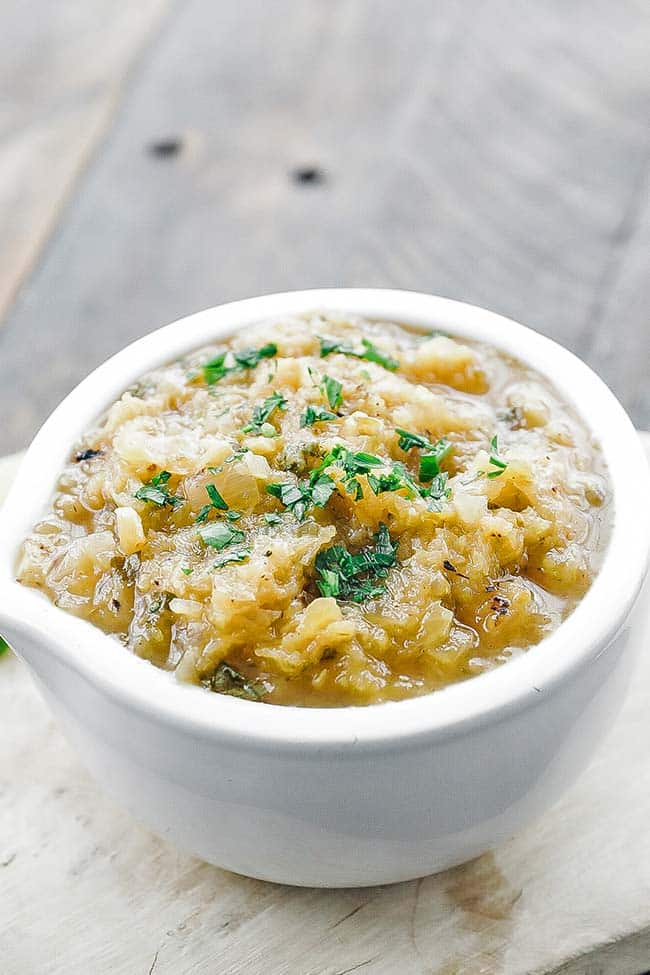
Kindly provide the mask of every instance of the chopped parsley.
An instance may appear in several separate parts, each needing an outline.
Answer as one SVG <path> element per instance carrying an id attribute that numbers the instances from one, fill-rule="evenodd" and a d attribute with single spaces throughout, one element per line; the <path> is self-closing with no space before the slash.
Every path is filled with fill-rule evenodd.
<path id="1" fill-rule="evenodd" d="M 400 448 L 406 452 L 415 447 L 428 451 L 420 456 L 419 475 L 419 480 L 425 483 L 433 481 L 441 475 L 440 464 L 453 451 L 453 444 L 443 438 L 434 443 L 419 434 L 413 433 L 400 428 L 395 428 L 399 438 L 398 444 Z M 423 497 L 435 497 L 438 493 L 436 500 L 440 501 L 444 497 L 450 497 L 447 489 L 441 494 L 442 488 L 439 483 L 435 490 L 420 491 Z M 446 482 L 447 474 L 441 484 Z"/>
<path id="2" fill-rule="evenodd" d="M 265 399 L 262 404 L 254 407 L 252 420 L 244 427 L 242 432 L 246 433 L 255 432 L 263 432 L 266 425 L 271 426 L 271 436 L 275 435 L 276 431 L 268 422 L 270 418 L 276 410 L 286 410 L 288 404 L 285 398 L 281 393 L 275 392 Z"/>
<path id="3" fill-rule="evenodd" d="M 226 366 L 227 352 L 223 352 L 203 365 L 203 376 L 207 385 L 213 385 L 225 376 L 232 371 L 232 367 Z"/>
<path id="4" fill-rule="evenodd" d="M 320 357 L 323 358 L 332 353 L 339 353 L 349 355 L 356 356 L 356 352 L 352 347 L 339 342 L 335 339 L 331 339 L 326 337 L 319 337 L 320 345 Z"/>
<path id="5" fill-rule="evenodd" d="M 332 410 L 338 409 L 341 405 L 343 401 L 342 392 L 342 384 L 337 380 L 325 374 L 322 379 L 320 386 L 321 390 L 326 397 L 329 404 Z"/>
<path id="6" fill-rule="evenodd" d="M 399 362 L 388 355 L 383 353 L 371 342 L 363 337 L 361 341 L 361 351 L 334 339 L 320 336 L 320 357 L 324 358 L 332 353 L 339 353 L 374 362 L 391 371 L 399 369 Z"/>
<path id="7" fill-rule="evenodd" d="M 386 462 L 374 455 L 363 452 L 352 452 L 338 444 L 333 448 L 329 456 L 335 455 L 332 460 L 340 462 L 345 474 L 344 482 L 346 490 L 354 496 L 355 500 L 359 500 L 363 498 L 362 486 L 358 480 L 358 475 L 368 475 L 373 468 L 384 466 Z"/>
<path id="8" fill-rule="evenodd" d="M 181 567 L 181 571 L 184 575 L 188 576 L 192 574 L 193 570 L 191 567 L 186 567 L 188 568 L 183 567 L 182 569 Z"/>
<path id="9" fill-rule="evenodd" d="M 376 581 L 386 577 L 390 568 L 395 565 L 398 543 L 391 540 L 387 527 L 382 523 L 374 537 L 374 545 L 369 546 L 355 554 L 350 553 L 343 545 L 336 545 L 322 551 L 316 556 L 315 567 L 318 573 L 317 586 L 322 596 L 360 603 L 369 598 L 373 598 L 382 594 L 385 587 Z"/>
<path id="10" fill-rule="evenodd" d="M 298 521 L 302 521 L 309 507 L 324 507 L 334 491 L 336 486 L 334 481 L 329 475 L 318 472 L 318 476 L 310 478 L 309 482 L 289 483 L 271 483 L 266 486 L 266 492 L 275 497 L 288 509 L 292 512 Z"/>
<path id="11" fill-rule="evenodd" d="M 271 358 L 277 355 L 277 345 L 274 343 L 269 343 L 258 349 L 250 349 L 233 352 L 235 361 L 240 368 L 251 369 L 257 366 L 262 359 Z"/>
<path id="12" fill-rule="evenodd" d="M 246 349 L 233 352 L 225 351 L 203 365 L 203 376 L 207 385 L 213 385 L 230 373 L 239 369 L 251 369 L 256 367 L 262 359 L 274 357 L 277 353 L 277 346 L 273 343 L 269 343 L 258 349 Z"/>
<path id="13" fill-rule="evenodd" d="M 240 549 L 232 552 L 223 552 L 219 554 L 213 564 L 213 568 L 220 568 L 230 563 L 242 563 L 248 561 L 251 553 L 249 549 Z"/>
<path id="14" fill-rule="evenodd" d="M 395 491 L 405 489 L 408 493 L 408 497 L 414 497 L 423 492 L 413 480 L 408 472 L 402 464 L 398 463 L 392 463 L 390 472 L 378 475 L 368 472 L 367 479 L 371 488 L 376 495 L 384 492 Z"/>
<path id="15" fill-rule="evenodd" d="M 445 559 L 443 562 L 443 567 L 445 570 L 457 575 L 469 581 L 469 576 L 459 571 L 449 560 Z"/>
<path id="16" fill-rule="evenodd" d="M 399 436 L 398 446 L 403 450 L 407 451 L 414 447 L 416 447 L 428 450 L 433 450 L 434 446 L 432 442 L 426 438 L 418 434 L 413 433 L 397 427 L 395 431 Z"/>
<path id="17" fill-rule="evenodd" d="M 430 483 L 426 488 L 420 489 L 421 496 L 427 501 L 429 509 L 436 512 L 441 512 L 443 505 L 443 501 L 449 500 L 451 496 L 451 489 L 447 486 L 448 476 L 446 472 L 441 472 L 432 478 Z"/>
<path id="18" fill-rule="evenodd" d="M 396 432 L 399 437 L 398 445 L 402 450 L 407 451 L 415 447 L 429 452 L 421 456 L 420 462 L 419 475 L 420 480 L 426 482 L 431 480 L 440 473 L 440 463 L 453 451 L 453 444 L 443 438 L 434 443 L 421 435 L 397 428 Z"/>
<path id="19" fill-rule="evenodd" d="M 358 479 L 358 475 L 366 475 L 369 485 L 375 494 L 406 488 L 410 496 L 417 495 L 421 490 L 402 464 L 390 462 L 375 455 L 363 452 L 353 452 L 340 444 L 336 444 L 312 473 L 312 480 L 333 463 L 338 463 L 343 468 L 345 489 L 354 496 L 355 500 L 360 500 L 364 497 L 362 486 Z M 378 474 L 376 469 L 382 467 L 391 467 L 390 472 Z"/>
<path id="20" fill-rule="evenodd" d="M 397 491 L 404 486 L 403 482 L 398 472 L 394 470 L 387 474 L 375 475 L 370 472 L 367 476 L 368 482 L 375 495 L 387 492 Z"/>
<path id="21" fill-rule="evenodd" d="M 135 493 L 135 497 L 139 500 L 151 503 L 159 507 L 169 506 L 175 508 L 184 503 L 183 499 L 170 494 L 169 490 L 166 486 L 171 477 L 170 472 L 163 470 L 154 476 L 149 482 L 144 485 Z"/>
<path id="22" fill-rule="evenodd" d="M 311 426 L 319 422 L 324 422 L 336 419 L 336 414 L 324 409 L 318 409 L 308 404 L 304 413 L 301 415 L 300 422 L 301 427 Z"/>
<path id="23" fill-rule="evenodd" d="M 420 459 L 419 474 L 420 481 L 427 482 L 440 474 L 440 464 L 451 452 L 454 446 L 448 441 L 442 438 L 433 447 L 432 452 L 421 455 Z"/>
<path id="24" fill-rule="evenodd" d="M 206 491 L 211 501 L 203 507 L 195 520 L 195 523 L 201 523 L 207 520 L 209 515 L 212 510 L 220 510 L 227 511 L 229 507 L 214 484 L 207 484 Z M 228 516 L 232 515 L 229 511 Z"/>
<path id="25" fill-rule="evenodd" d="M 215 521 L 199 526 L 198 533 L 204 543 L 208 546 L 221 550 L 234 543 L 243 541 L 245 536 L 244 532 L 223 521 Z"/>
<path id="26" fill-rule="evenodd" d="M 250 452 L 249 448 L 241 446 L 237 448 L 231 455 L 224 460 L 223 464 L 229 464 L 234 463 L 240 460 L 244 453 Z M 212 470 L 217 473 L 223 469 L 223 465 L 216 468 L 209 468 L 207 469 Z"/>
<path id="27" fill-rule="evenodd" d="M 6 653 L 10 649 L 8 644 L 0 635 L 0 656 Z"/>
<path id="28" fill-rule="evenodd" d="M 391 371 L 396 371 L 399 367 L 399 362 L 386 354 L 380 352 L 371 342 L 364 338 L 362 344 L 364 351 L 360 358 L 376 363 Z"/>
<path id="29" fill-rule="evenodd" d="M 214 692 L 254 701 L 261 700 L 263 692 L 254 682 L 250 682 L 238 671 L 223 660 L 218 666 L 213 675 L 202 683 L 210 690 Z"/>
<path id="30" fill-rule="evenodd" d="M 500 476 L 504 472 L 508 465 L 508 464 L 499 457 L 497 435 L 495 435 L 490 442 L 492 452 L 490 456 L 489 461 L 493 469 L 487 472 L 487 476 L 490 480 Z"/>
<path id="31" fill-rule="evenodd" d="M 298 520 L 302 520 L 310 506 L 324 507 L 336 488 L 336 483 L 325 470 L 333 465 L 341 466 L 343 473 L 343 483 L 346 490 L 357 501 L 363 499 L 364 495 L 359 476 L 365 474 L 369 486 L 375 495 L 387 492 L 405 490 L 408 497 L 423 497 L 431 510 L 440 511 L 444 501 L 452 495 L 447 485 L 448 475 L 439 469 L 439 463 L 452 450 L 452 445 L 442 440 L 435 444 L 428 444 L 433 452 L 422 457 L 420 477 L 429 484 L 418 485 L 403 464 L 390 461 L 369 453 L 352 451 L 341 444 L 336 444 L 313 470 L 307 482 L 266 485 L 266 490 L 294 513 Z M 389 468 L 382 471 L 378 468 Z"/>

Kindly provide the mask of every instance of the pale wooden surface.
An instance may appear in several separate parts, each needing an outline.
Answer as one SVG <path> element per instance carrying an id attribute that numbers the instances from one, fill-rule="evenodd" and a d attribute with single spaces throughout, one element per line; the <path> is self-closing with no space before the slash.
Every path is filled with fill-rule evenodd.
<path id="1" fill-rule="evenodd" d="M 133 4 L 116 4 L 111 0 L 80 2 L 73 0 L 5 0 L 2 6 L 2 35 L 0 41 L 0 91 L 4 94 L 0 111 L 0 318 L 8 309 L 17 291 L 40 256 L 72 190 L 111 121 L 119 101 L 125 79 L 148 42 L 166 5 L 166 0 L 140 0 Z"/>
<path id="2" fill-rule="evenodd" d="M 55 403 L 94 365 L 129 340 L 169 320 L 226 299 L 282 289 L 329 285 L 374 285 L 422 289 L 476 302 L 522 320 L 570 346 L 602 372 L 640 426 L 650 427 L 650 348 L 650 253 L 650 6 L 646 0 L 464 0 L 275 0 L 267 5 L 254 0 L 150 0 L 118 4 L 102 0 L 12 0 L 0 40 L 3 92 L 9 94 L 10 122 L 1 150 L 0 303 L 33 266 L 0 331 L 0 453 L 22 448 Z M 295 166 L 314 163 L 323 167 L 325 182 L 298 185 L 289 177 Z M 152 156 L 150 143 L 174 136 L 182 141 L 177 155 Z M 37 58 L 18 57 L 37 38 Z"/>
<path id="3" fill-rule="evenodd" d="M 137 826 L 101 794 L 59 733 L 20 663 L 13 657 L 0 658 L 0 705 L 3 759 L 0 768 L 0 970 L 3 975 L 303 975 L 341 975 L 358 970 L 375 975 L 640 975 L 650 960 L 650 765 L 648 761 L 650 654 L 645 653 L 624 710 L 596 758 L 565 799 L 534 826 L 493 853 L 437 877 L 390 887 L 343 892 L 287 888 L 238 877 L 179 854 Z M 639 637 L 650 650 L 650 589 L 639 615 Z M 12 464 L 0 465 L 0 480 L 7 482 Z"/>

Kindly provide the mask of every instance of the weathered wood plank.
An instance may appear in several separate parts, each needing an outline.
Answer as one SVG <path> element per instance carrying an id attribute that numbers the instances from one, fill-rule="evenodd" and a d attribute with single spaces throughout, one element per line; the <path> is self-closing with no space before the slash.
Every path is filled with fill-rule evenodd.
<path id="1" fill-rule="evenodd" d="M 0 113 L 0 320 L 6 311 L 17 290 L 38 257 L 78 177 L 112 118 L 124 78 L 167 7 L 167 0 L 141 0 L 136 4 L 116 4 L 108 0 L 28 0 L 9 0 L 3 4 L 0 43 L 0 88 L 3 98 Z"/>
<path id="2" fill-rule="evenodd" d="M 142 830 L 99 792 L 59 733 L 21 665 L 12 657 L 0 657 L 0 713 L 4 717 L 0 768 L 0 947 L 3 975 L 43 972 L 49 975 L 147 975 L 332 975 L 357 969 L 371 975 L 637 975 L 647 967 L 650 947 L 650 768 L 648 764 L 650 655 L 644 655 L 622 714 L 592 764 L 564 799 L 527 831 L 493 853 L 436 877 L 390 887 L 344 891 L 301 890 L 236 877 L 180 854 Z M 650 587 L 646 592 L 636 634 L 646 647 L 650 644 Z"/>
<path id="3" fill-rule="evenodd" d="M 263 6 L 252 0 L 229 4 L 191 0 L 180 7 L 136 78 L 101 157 L 87 175 L 45 258 L 14 308 L 0 339 L 0 450 L 20 448 L 60 397 L 97 362 L 129 340 L 178 316 L 226 299 L 267 291 L 332 284 L 394 286 L 438 292 L 487 305 L 531 324 L 591 358 L 642 425 L 650 425 L 650 411 L 645 374 L 650 358 L 650 332 L 647 326 L 647 211 L 643 211 L 650 150 L 650 8 L 640 0 L 577 2 L 524 0 L 515 10 L 504 0 L 469 3 L 377 0 L 283 0 Z M 297 184 L 288 175 L 296 165 L 314 162 L 324 169 L 326 181 Z M 181 152 L 157 157 L 146 151 L 153 139 L 180 136 Z M 35 348 L 49 369 L 32 369 Z"/>

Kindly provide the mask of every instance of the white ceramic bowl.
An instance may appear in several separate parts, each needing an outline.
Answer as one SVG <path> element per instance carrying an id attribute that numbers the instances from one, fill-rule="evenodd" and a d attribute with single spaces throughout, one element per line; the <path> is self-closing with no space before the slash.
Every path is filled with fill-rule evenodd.
<path id="1" fill-rule="evenodd" d="M 621 703 L 635 647 L 629 637 L 629 616 L 647 569 L 650 493 L 647 465 L 635 430 L 611 392 L 583 363 L 548 339 L 488 311 L 444 299 L 407 292 L 357 289 L 310 291 L 260 297 L 207 310 L 148 335 L 103 364 L 65 399 L 34 439 L 0 516 L 0 629 L 28 665 L 67 734 L 99 781 L 145 824 L 180 847 L 222 867 L 251 876 L 298 885 L 355 886 L 387 883 L 429 874 L 475 856 L 506 839 L 550 805 L 577 776 Z M 185 685 L 123 649 L 97 628 L 54 607 L 41 595 L 14 582 L 15 559 L 22 540 L 44 510 L 72 445 L 92 420 L 140 374 L 191 349 L 270 317 L 315 310 L 334 310 L 399 321 L 485 341 L 515 355 L 546 375 L 580 414 L 602 444 L 610 466 L 615 502 L 613 534 L 601 572 L 576 610 L 558 630 L 526 654 L 496 670 L 428 696 L 364 708 L 296 709 L 212 695 Z"/>

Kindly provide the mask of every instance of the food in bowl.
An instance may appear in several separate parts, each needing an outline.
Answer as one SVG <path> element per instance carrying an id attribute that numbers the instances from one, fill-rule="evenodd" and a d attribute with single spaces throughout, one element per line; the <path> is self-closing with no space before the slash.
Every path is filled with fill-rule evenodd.
<path id="1" fill-rule="evenodd" d="M 609 532 L 610 486 L 602 451 L 582 421 L 543 376 L 492 346 L 359 317 L 315 314 L 269 321 L 216 346 L 203 348 L 147 374 L 120 397 L 74 449 L 48 513 L 24 542 L 18 570 L 19 582 L 42 590 L 55 604 L 113 634 L 135 654 L 209 690 L 267 703 L 312 706 L 368 705 L 431 692 L 509 661 L 556 629 L 586 591 L 597 572 Z"/>

